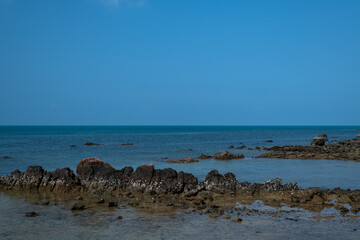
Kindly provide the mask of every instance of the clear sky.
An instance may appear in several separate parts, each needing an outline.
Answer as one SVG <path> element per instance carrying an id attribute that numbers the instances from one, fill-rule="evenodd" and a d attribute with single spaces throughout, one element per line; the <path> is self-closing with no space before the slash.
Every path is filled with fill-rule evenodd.
<path id="1" fill-rule="evenodd" d="M 206 0 L 202 1 L 142 0 L 0 0 L 0 124 L 74 124 L 151 125 L 155 124 L 186 125 L 360 125 L 360 1 L 356 0 L 273 0 L 223 1 Z"/>

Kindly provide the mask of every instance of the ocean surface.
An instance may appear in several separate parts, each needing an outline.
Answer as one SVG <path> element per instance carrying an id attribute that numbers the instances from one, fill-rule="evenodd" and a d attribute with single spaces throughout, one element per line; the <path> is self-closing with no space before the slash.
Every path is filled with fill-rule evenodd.
<path id="1" fill-rule="evenodd" d="M 262 182 L 279 177 L 284 183 L 295 181 L 303 188 L 314 186 L 325 188 L 339 187 L 353 189 L 360 189 L 360 163 L 349 161 L 313 160 L 255 159 L 265 151 L 241 149 L 243 150 L 229 149 L 229 151 L 245 155 L 244 159 L 224 161 L 210 159 L 188 164 L 174 164 L 166 163 L 166 158 L 173 160 L 189 156 L 196 157 L 203 153 L 209 155 L 227 150 L 230 145 L 237 147 L 244 145 L 250 148 L 289 145 L 309 145 L 314 136 L 326 133 L 331 141 L 335 141 L 355 138 L 360 132 L 360 126 L 275 126 L 61 126 L 0 126 L 0 156 L 10 156 L 0 159 L 0 175 L 5 176 L 16 169 L 23 171 L 30 165 L 40 165 L 47 170 L 54 170 L 58 168 L 69 167 L 75 171 L 79 160 L 88 157 L 97 157 L 118 169 L 128 166 L 136 167 L 145 164 L 154 164 L 156 168 L 172 168 L 192 173 L 201 180 L 213 169 L 217 169 L 220 173 L 233 172 L 239 181 Z M 88 212 L 76 217 L 64 206 L 36 206 L 18 196 L 9 196 L 2 193 L 0 197 L 0 239 L 103 239 L 142 239 L 205 239 L 214 238 L 237 239 L 242 235 L 246 239 L 285 239 L 289 236 L 293 239 L 320 239 L 360 239 L 359 233 L 353 230 L 360 224 L 355 220 L 348 222 L 303 220 L 299 222 L 276 220 L 266 217 L 251 217 L 241 225 L 223 220 L 209 219 L 207 215 L 189 214 L 148 214 L 127 208 L 106 212 Z M 42 213 L 38 217 L 31 219 L 24 217 L 24 213 L 33 210 Z M 125 217 L 121 222 L 112 220 L 120 212 Z M 85 146 L 85 142 L 95 142 L 103 145 L 93 146 Z M 126 143 L 133 143 L 133 145 L 121 145 Z M 74 144 L 78 147 L 68 147 Z"/>

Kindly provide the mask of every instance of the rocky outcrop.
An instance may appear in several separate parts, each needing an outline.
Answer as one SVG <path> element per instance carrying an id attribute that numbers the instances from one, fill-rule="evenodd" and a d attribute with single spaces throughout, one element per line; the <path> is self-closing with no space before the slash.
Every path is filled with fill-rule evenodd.
<path id="1" fill-rule="evenodd" d="M 316 141 L 316 144 L 312 142 L 311 146 L 293 146 L 289 145 L 280 147 L 281 146 L 275 146 L 271 148 L 265 149 L 272 152 L 264 153 L 256 158 L 270 158 L 293 159 L 315 159 L 338 160 L 345 160 L 360 161 L 360 139 L 352 139 L 325 145 L 326 137 L 324 136 L 318 138 L 319 140 L 314 139 L 313 142 Z"/>
<path id="2" fill-rule="evenodd" d="M 184 158 L 177 160 L 168 160 L 165 162 L 170 163 L 189 163 L 198 162 L 200 161 L 196 158 L 188 157 L 184 157 Z"/>
<path id="3" fill-rule="evenodd" d="M 29 166 L 25 172 L 20 172 L 18 169 L 11 173 L 11 175 L 4 178 L 0 178 L 0 187 L 5 189 L 18 190 L 36 190 L 47 191 L 64 192 L 68 192 L 72 190 L 76 187 L 76 180 L 75 175 L 72 170 L 68 168 L 58 169 L 54 171 L 50 172 L 45 171 L 41 166 Z"/>
<path id="4" fill-rule="evenodd" d="M 214 171 L 209 172 L 206 177 L 202 183 L 205 189 L 211 191 L 219 193 L 231 192 L 235 192 L 236 190 L 237 184 L 238 182 L 234 174 L 230 172 L 224 175 L 219 174 L 217 170 L 212 170 Z"/>
<path id="5" fill-rule="evenodd" d="M 223 152 L 222 152 L 214 154 L 213 158 L 217 160 L 227 160 L 240 159 L 244 158 L 244 155 L 240 154 L 232 154 L 231 152 L 227 151 Z"/>
<path id="6" fill-rule="evenodd" d="M 29 166 L 25 172 L 16 170 L 6 177 L 0 177 L 0 191 L 7 191 L 14 190 L 23 193 L 29 191 L 33 194 L 38 194 L 49 204 L 49 195 L 56 199 L 65 196 L 67 200 L 72 199 L 70 209 L 76 211 L 90 209 L 95 206 L 115 208 L 122 200 L 132 206 L 145 207 L 147 203 L 176 208 L 192 208 L 196 211 L 222 216 L 226 207 L 240 201 L 259 200 L 280 206 L 282 202 L 290 206 L 300 207 L 318 212 L 325 207 L 334 207 L 333 199 L 338 203 L 337 208 L 344 216 L 350 211 L 355 214 L 360 211 L 360 190 L 342 190 L 338 188 L 331 190 L 316 188 L 300 189 L 295 182 L 283 184 L 281 179 L 276 178 L 263 183 L 257 183 L 239 182 L 233 173 L 220 174 L 217 170 L 210 171 L 204 180 L 200 181 L 190 173 L 178 172 L 171 168 L 163 169 L 155 169 L 153 165 L 144 165 L 137 167 L 135 171 L 131 166 L 118 170 L 96 158 L 87 158 L 78 163 L 76 176 L 69 167 L 48 172 L 39 166 Z M 344 208 L 345 204 L 349 204 L 351 209 Z"/>
<path id="7" fill-rule="evenodd" d="M 210 159 L 213 157 L 210 155 L 202 154 L 197 158 L 200 159 Z"/>
<path id="8" fill-rule="evenodd" d="M 312 146 L 324 146 L 326 141 L 328 141 L 328 138 L 326 134 L 322 134 L 322 135 L 317 136 L 312 140 L 311 145 Z"/>

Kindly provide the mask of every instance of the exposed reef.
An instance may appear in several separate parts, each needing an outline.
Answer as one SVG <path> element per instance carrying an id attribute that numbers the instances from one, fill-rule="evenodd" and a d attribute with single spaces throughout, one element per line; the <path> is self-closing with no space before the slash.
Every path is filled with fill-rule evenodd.
<path id="1" fill-rule="evenodd" d="M 184 158 L 176 160 L 168 160 L 165 162 L 170 163 L 189 163 L 198 162 L 200 161 L 196 158 L 188 157 L 184 157 Z"/>
<path id="2" fill-rule="evenodd" d="M 25 172 L 16 170 L 6 177 L 0 177 L 0 190 L 6 192 L 17 192 L 21 194 L 38 194 L 45 198 L 52 196 L 69 199 L 76 202 L 69 208 L 73 211 L 81 211 L 91 205 L 112 207 L 116 207 L 119 202 L 126 202 L 132 206 L 156 205 L 156 208 L 160 205 L 169 208 L 189 209 L 210 214 L 222 215 L 227 208 L 235 208 L 236 202 L 260 200 L 266 203 L 279 206 L 283 203 L 292 206 L 320 212 L 325 207 L 333 207 L 335 201 L 340 212 L 345 215 L 350 211 L 356 214 L 360 211 L 360 190 L 343 190 L 338 188 L 331 190 L 316 188 L 300 189 L 295 182 L 283 184 L 281 179 L 273 179 L 262 184 L 258 183 L 239 182 L 233 173 L 220 174 L 215 170 L 209 172 L 204 180 L 200 181 L 190 173 L 178 172 L 171 168 L 163 169 L 155 169 L 153 165 L 144 165 L 137 168 L 128 167 L 118 170 L 96 158 L 86 158 L 79 162 L 76 171 L 76 176 L 70 168 L 59 169 L 49 172 L 38 166 L 29 166 Z M 343 204 L 349 204 L 352 208 L 346 211 Z M 48 200 L 44 202 L 49 204 Z"/>
<path id="3" fill-rule="evenodd" d="M 351 139 L 337 142 L 325 145 L 325 143 L 328 139 L 327 135 L 323 134 L 316 137 L 312 141 L 310 146 L 294 146 L 290 145 L 286 146 L 276 146 L 269 148 L 264 149 L 272 152 L 264 153 L 256 158 L 270 158 L 293 159 L 314 159 L 337 160 L 345 160 L 360 161 L 360 138 Z"/>

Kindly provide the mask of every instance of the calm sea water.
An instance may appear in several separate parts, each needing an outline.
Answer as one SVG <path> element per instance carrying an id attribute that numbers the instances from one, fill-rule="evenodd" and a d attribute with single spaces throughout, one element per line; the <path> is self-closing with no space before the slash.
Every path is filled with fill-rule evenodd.
<path id="1" fill-rule="evenodd" d="M 99 158 L 118 169 L 128 166 L 136 167 L 140 165 L 153 163 L 157 169 L 170 167 L 192 173 L 202 180 L 210 170 L 217 169 L 222 173 L 231 172 L 235 173 L 239 181 L 263 182 L 276 177 L 282 178 L 284 182 L 297 181 L 301 187 L 318 186 L 325 188 L 341 187 L 360 190 L 360 163 L 348 161 L 306 160 L 256 159 L 263 151 L 230 149 L 232 153 L 241 153 L 245 155 L 245 159 L 228 161 L 202 160 L 198 163 L 184 164 L 167 164 L 163 158 L 177 159 L 189 156 L 194 157 L 202 154 L 213 154 L 224 150 L 231 145 L 235 147 L 245 145 L 250 148 L 279 145 L 309 145 L 313 137 L 323 133 L 327 133 L 331 141 L 353 138 L 360 133 L 360 126 L 334 127 L 330 126 L 318 127 L 259 127 L 219 126 L 215 127 L 201 126 L 0 126 L 0 156 L 9 156 L 9 159 L 0 159 L 0 175 L 5 176 L 15 169 L 25 170 L 28 165 L 40 165 L 49 171 L 58 168 L 69 167 L 75 171 L 76 166 L 81 159 L 94 156 Z M 245 218 L 242 224 L 237 224 L 221 219 L 209 219 L 207 215 L 189 214 L 148 214 L 129 208 L 119 208 L 113 211 L 88 211 L 76 216 L 71 213 L 66 205 L 48 206 L 35 205 L 19 197 L 0 194 L 0 239 L 216 239 L 237 239 L 241 236 L 246 239 L 360 239 L 358 220 L 315 221 L 306 219 L 307 214 L 297 222 L 281 219 L 274 219 L 264 216 Z M 25 218 L 24 213 L 34 210 L 40 214 L 35 218 Z M 88 141 L 103 144 L 99 146 L 83 146 Z M 123 215 L 124 219 L 120 221 L 115 220 L 117 215 Z M 133 143 L 133 146 L 123 146 L 122 143 Z M 264 142 L 271 139 L 272 143 Z M 78 147 L 70 148 L 74 144 Z M 194 151 L 182 151 L 187 149 Z"/>

